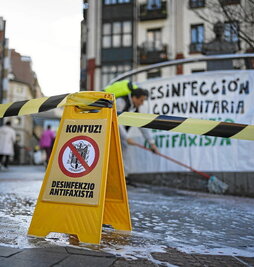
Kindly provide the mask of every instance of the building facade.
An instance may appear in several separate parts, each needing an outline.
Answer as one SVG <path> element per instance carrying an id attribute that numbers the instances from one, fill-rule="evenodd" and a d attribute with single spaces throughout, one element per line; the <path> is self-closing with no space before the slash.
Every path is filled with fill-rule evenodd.
<path id="1" fill-rule="evenodd" d="M 240 30 L 250 31 L 249 35 L 253 36 L 253 27 L 248 28 L 241 15 L 244 10 L 253 10 L 253 4 L 247 0 L 226 0 L 220 1 L 214 0 L 115 0 L 96 0 L 92 1 L 84 0 L 84 19 L 81 25 L 81 90 L 101 90 L 116 76 L 129 70 L 169 60 L 200 57 L 204 53 L 203 46 L 215 38 L 213 27 L 216 22 L 220 21 L 224 23 L 224 38 L 227 42 L 235 44 L 236 49 L 234 53 L 243 53 L 250 50 L 250 45 L 238 37 Z M 204 62 L 168 68 L 154 69 L 146 73 L 142 73 L 133 78 L 139 81 L 143 81 L 150 78 L 169 76 L 179 74 L 188 74 L 207 70 L 207 64 Z M 230 17 L 226 17 L 222 10 L 224 7 L 231 11 L 237 11 Z"/>
<path id="2" fill-rule="evenodd" d="M 7 98 L 6 102 L 14 102 L 19 101 L 26 100 L 43 96 L 35 73 L 32 69 L 32 62 L 30 57 L 23 56 L 17 52 L 13 49 L 9 50 L 10 57 L 9 82 L 9 87 L 7 93 Z M 14 162 L 18 164 L 28 164 L 32 163 L 32 158 L 34 142 L 34 124 L 33 119 L 31 115 L 25 116 L 17 116 L 9 118 L 6 118 L 6 120 L 11 120 L 13 128 L 16 132 L 16 143 L 15 147 L 16 151 L 15 155 Z"/>
<path id="3" fill-rule="evenodd" d="M 253 0 L 122 0 L 85 0 L 84 5 L 84 18 L 82 22 L 81 51 L 81 90 L 102 90 L 115 77 L 127 71 L 148 66 L 158 63 L 180 59 L 196 59 L 205 55 L 212 55 L 254 52 L 254 46 L 253 37 L 254 5 Z M 254 68 L 253 61 L 236 60 L 226 61 L 215 60 L 210 65 L 210 61 L 204 62 L 198 62 L 170 67 L 157 68 L 131 76 L 132 81 L 143 82 L 157 77 L 174 79 L 176 75 L 186 75 L 199 72 L 207 72 L 202 77 L 209 74 L 209 70 L 225 70 Z M 174 171 L 165 167 L 165 172 L 153 172 L 153 168 L 145 172 L 133 171 L 132 178 L 136 181 L 185 189 L 206 191 L 207 180 L 195 179 L 193 173 L 184 172 L 180 170 Z M 217 168 L 216 174 L 231 186 L 228 193 L 249 196 L 254 196 L 254 180 L 252 171 L 241 171 L 229 172 L 222 168 Z M 164 135 L 159 132 L 153 132 L 155 139 L 162 140 L 165 136 L 165 145 L 161 144 L 160 149 L 175 157 L 177 151 L 186 152 L 182 147 L 174 147 L 174 133 L 168 133 Z M 169 102 L 174 100 L 163 98 L 164 103 L 160 102 L 162 109 L 153 113 L 169 115 Z M 203 159 L 202 148 L 203 143 L 198 143 L 200 149 L 198 158 Z M 175 107 L 179 107 L 181 101 L 176 96 Z M 185 116 L 176 111 L 172 116 Z M 216 161 L 217 156 L 211 156 L 211 160 Z M 193 111 L 194 115 L 200 116 L 198 111 Z M 157 84 L 156 80 L 151 80 L 151 84 Z M 214 113 L 207 119 L 214 119 Z M 130 158 L 136 153 L 142 153 L 135 150 Z M 218 115 L 214 120 L 221 120 Z M 205 152 L 212 151 L 205 147 Z M 187 78 L 179 76 L 179 80 Z M 172 145 L 170 146 L 171 135 L 172 134 Z M 183 139 L 188 135 L 182 134 Z M 142 158 L 144 154 L 137 154 Z M 223 98 L 224 102 L 228 100 Z"/>
<path id="4" fill-rule="evenodd" d="M 5 38 L 5 34 L 6 22 L 1 16 L 0 18 L 0 104 L 3 103 L 5 103 L 7 87 L 8 85 L 7 81 L 8 75 L 7 71 L 6 71 L 8 67 L 8 39 Z M 2 125 L 2 120 L 1 123 Z"/>
<path id="5" fill-rule="evenodd" d="M 24 56 L 13 49 L 9 49 L 9 40 L 5 38 L 6 21 L 0 16 L 0 104 L 22 101 L 37 98 L 44 97 L 35 72 L 33 71 L 31 58 L 28 56 Z M 48 125 L 51 125 L 53 130 L 57 130 L 61 116 L 63 110 L 53 110 L 42 114 L 37 114 L 22 116 L 16 116 L 0 119 L 0 126 L 7 121 L 11 121 L 12 126 L 16 133 L 16 142 L 14 148 L 15 153 L 13 160 L 14 164 L 33 164 L 33 154 L 35 146 L 39 144 L 39 139 L 44 129 L 46 129 Z"/>

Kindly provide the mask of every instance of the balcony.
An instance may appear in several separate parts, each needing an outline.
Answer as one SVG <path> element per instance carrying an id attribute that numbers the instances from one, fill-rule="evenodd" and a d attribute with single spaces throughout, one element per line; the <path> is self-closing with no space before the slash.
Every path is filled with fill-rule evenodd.
<path id="1" fill-rule="evenodd" d="M 189 46 L 189 52 L 192 53 L 202 53 L 203 47 L 203 43 L 191 43 Z"/>
<path id="2" fill-rule="evenodd" d="M 166 61 L 168 60 L 167 49 L 167 45 L 159 44 L 161 45 L 159 45 L 154 42 L 145 42 L 138 48 L 139 62 L 142 65 L 159 63 L 160 62 Z"/>
<path id="3" fill-rule="evenodd" d="M 160 5 L 148 6 L 148 4 L 141 4 L 140 6 L 140 10 L 139 17 L 140 21 L 154 20 L 161 19 L 166 19 L 167 17 L 167 1 L 162 1 L 161 0 Z"/>

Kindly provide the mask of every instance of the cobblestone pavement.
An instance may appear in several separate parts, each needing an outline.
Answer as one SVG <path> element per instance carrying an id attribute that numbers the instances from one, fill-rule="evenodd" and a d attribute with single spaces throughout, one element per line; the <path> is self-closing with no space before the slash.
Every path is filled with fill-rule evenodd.
<path id="1" fill-rule="evenodd" d="M 212 195 L 201 193 L 171 190 L 167 188 L 152 187 L 141 185 L 137 187 L 129 187 L 128 191 L 133 229 L 132 233 L 117 232 L 110 228 L 103 227 L 102 240 L 100 245 L 78 244 L 75 240 L 71 240 L 68 235 L 53 233 L 45 238 L 27 238 L 27 230 L 29 226 L 44 173 L 44 168 L 40 166 L 12 166 L 8 172 L 0 172 L 0 266 L 69 266 L 177 266 L 254 266 L 254 199 Z"/>
<path id="2" fill-rule="evenodd" d="M 230 267 L 239 266 L 254 266 L 254 258 L 238 257 L 227 256 L 209 255 L 190 254 L 179 252 L 177 249 L 169 248 L 163 253 L 152 253 L 151 258 L 147 259 L 142 258 L 134 260 L 123 258 L 109 253 L 93 251 L 68 247 L 37 248 L 21 249 L 6 247 L 0 247 L 0 266 L 5 267 L 9 266 L 16 267 L 24 266 L 29 267 L 35 267 L 58 266 L 66 267 L 75 266 L 87 266 L 91 267 L 96 266 L 110 266 L 114 267 L 129 266 L 188 266 L 209 266 L 217 267 L 226 266 Z"/>

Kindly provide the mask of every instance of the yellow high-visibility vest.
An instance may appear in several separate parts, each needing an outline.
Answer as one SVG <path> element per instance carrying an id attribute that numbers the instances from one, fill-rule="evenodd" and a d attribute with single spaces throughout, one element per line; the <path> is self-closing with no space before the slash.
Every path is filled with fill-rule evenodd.
<path id="1" fill-rule="evenodd" d="M 134 90 L 138 88 L 138 86 L 137 85 L 133 83 L 128 80 L 123 80 L 114 83 L 108 86 L 104 89 L 105 92 L 112 93 L 114 94 L 116 98 L 128 95 L 129 94 Z"/>

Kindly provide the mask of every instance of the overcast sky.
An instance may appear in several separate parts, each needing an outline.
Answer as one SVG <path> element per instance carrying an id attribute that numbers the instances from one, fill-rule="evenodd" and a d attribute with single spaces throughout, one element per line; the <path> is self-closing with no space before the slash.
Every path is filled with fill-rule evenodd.
<path id="1" fill-rule="evenodd" d="M 70 93 L 79 91 L 80 55 L 80 23 L 82 19 L 82 0 L 0 0 L 0 14 L 6 21 L 6 36 L 9 40 L 9 48 L 13 48 L 21 54 L 32 58 L 33 65 L 33 69 L 36 73 L 41 87 L 44 94 L 48 96 L 66 93 Z"/>

